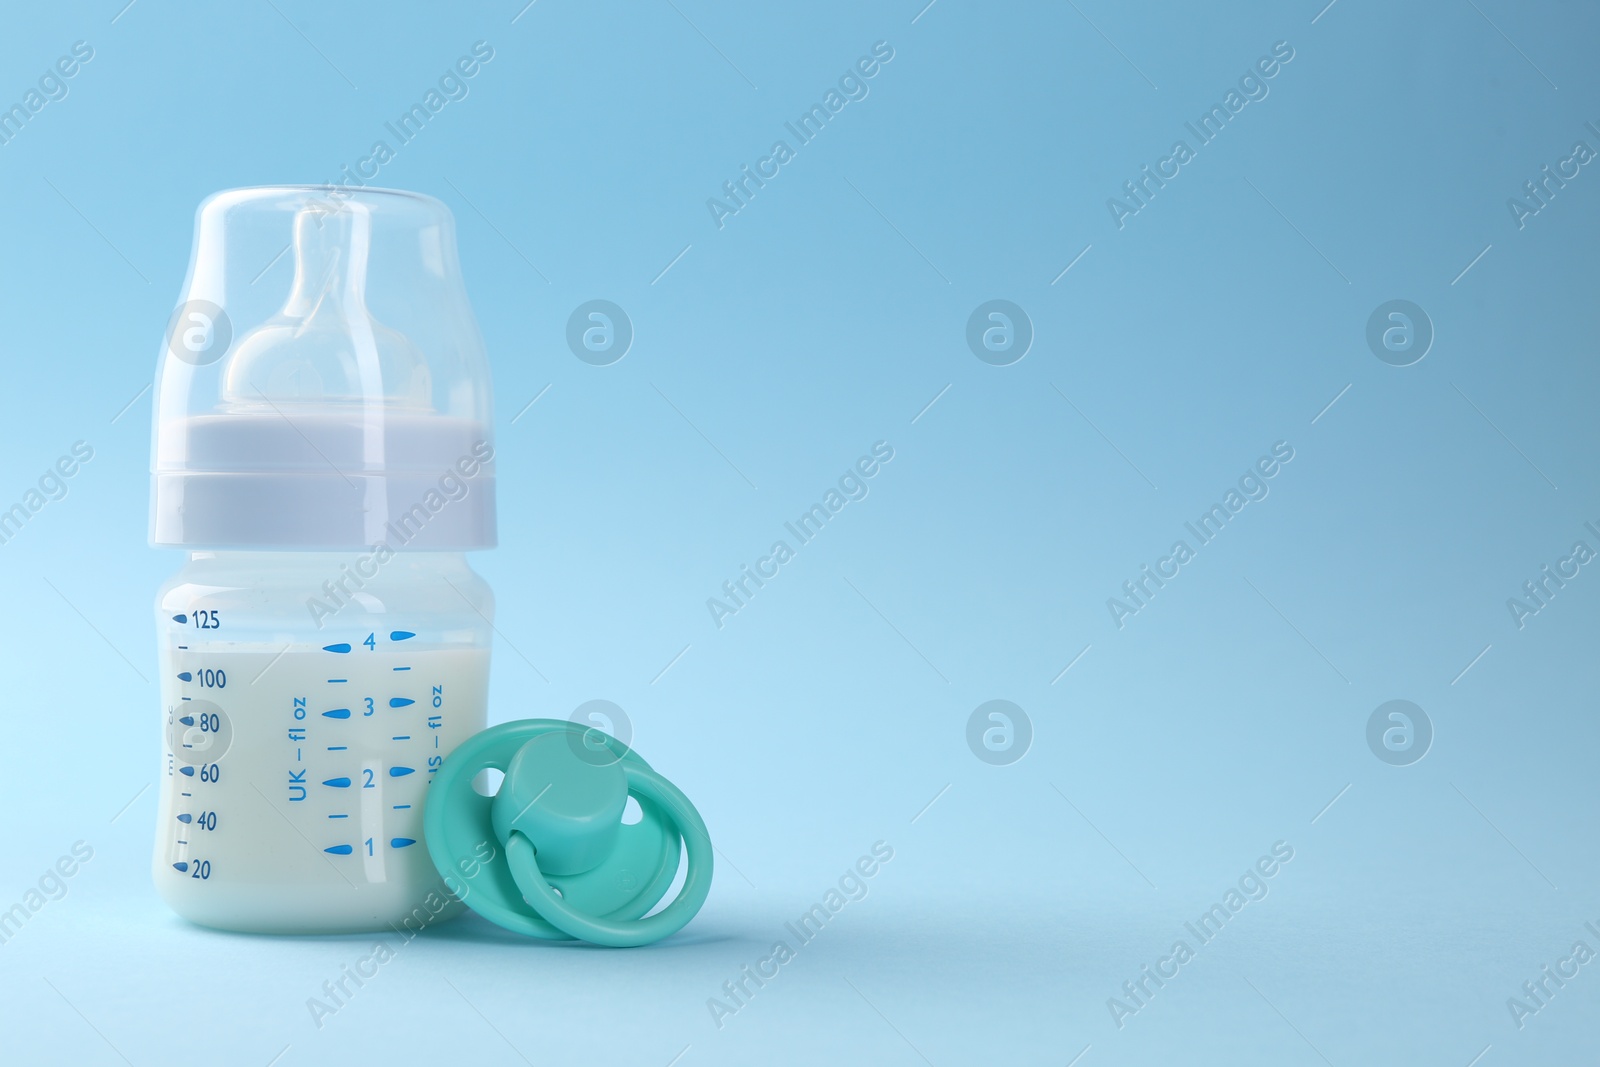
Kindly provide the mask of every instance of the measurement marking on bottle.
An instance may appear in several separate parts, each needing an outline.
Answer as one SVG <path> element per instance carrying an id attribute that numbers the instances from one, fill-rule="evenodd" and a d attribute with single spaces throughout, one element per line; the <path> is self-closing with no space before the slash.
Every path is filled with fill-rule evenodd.
<path id="1" fill-rule="evenodd" d="M 325 711 L 321 714 L 325 717 L 336 719 L 348 719 L 351 715 L 350 709 L 346 708 L 338 708 Z"/>
<path id="2" fill-rule="evenodd" d="M 394 697 L 389 700 L 389 707 L 395 709 L 411 706 L 416 702 L 412 698 Z"/>
<path id="3" fill-rule="evenodd" d="M 193 677 L 192 673 L 185 671 L 177 674 L 177 678 L 181 681 L 186 682 L 192 681 Z"/>
<path id="4" fill-rule="evenodd" d="M 351 784 L 351 779 L 348 777 L 336 777 L 322 781 L 323 785 L 335 788 L 348 788 Z"/>
<path id="5" fill-rule="evenodd" d="M 349 818 L 349 814 L 329 814 L 326 818 L 333 819 L 345 819 Z"/>
<path id="6" fill-rule="evenodd" d="M 350 844 L 342 844 L 329 847 L 324 849 L 324 852 L 335 855 L 349 855 L 353 853 L 354 849 Z"/>
<path id="7" fill-rule="evenodd" d="M 410 671 L 412 668 L 409 666 L 398 666 L 391 669 L 396 672 L 405 671 Z"/>
<path id="8" fill-rule="evenodd" d="M 394 848 L 402 848 L 416 843 L 415 839 L 399 837 L 391 838 L 390 845 Z"/>
<path id="9" fill-rule="evenodd" d="M 409 804 L 402 804 L 400 805 L 394 805 L 392 810 L 408 810 L 413 806 Z"/>
<path id="10" fill-rule="evenodd" d="M 180 814 L 175 818 L 181 823 L 187 824 L 191 823 L 193 818 L 192 814 L 184 813 L 185 814 Z"/>
<path id="11" fill-rule="evenodd" d="M 358 848 L 362 863 L 362 872 L 369 883 L 382 883 L 390 880 L 382 842 L 387 839 L 379 836 L 385 827 L 383 811 L 386 801 L 394 800 L 394 793 L 389 793 L 381 780 L 384 764 L 380 759 L 364 760 L 361 771 L 372 788 L 360 792 L 360 825 L 367 835 Z M 393 830 L 411 829 L 396 826 Z"/>
<path id="12" fill-rule="evenodd" d="M 348 746 L 327 746 L 327 751 L 348 751 Z"/>
<path id="13" fill-rule="evenodd" d="M 412 739 L 410 735 L 397 735 L 391 738 L 396 741 L 403 741 Z"/>
<path id="14" fill-rule="evenodd" d="M 389 775 L 396 778 L 405 776 L 414 773 L 414 768 L 402 766 L 391 766 L 389 769 Z"/>
<path id="15" fill-rule="evenodd" d="M 351 652 L 351 645 L 347 643 L 335 643 L 323 647 L 323 650 L 332 653 L 344 654 Z"/>
<path id="16" fill-rule="evenodd" d="M 330 684 L 340 684 L 347 683 L 349 679 L 341 678 L 331 678 L 326 681 Z"/>

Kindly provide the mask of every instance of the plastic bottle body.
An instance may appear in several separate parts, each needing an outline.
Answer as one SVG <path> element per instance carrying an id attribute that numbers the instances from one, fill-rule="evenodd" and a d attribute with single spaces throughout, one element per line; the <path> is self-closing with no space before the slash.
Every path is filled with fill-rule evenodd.
<path id="1" fill-rule="evenodd" d="M 160 793 L 153 873 L 158 890 L 175 912 L 200 925 L 240 931 L 283 933 L 342 932 L 431 923 L 459 910 L 426 853 L 422 813 L 428 787 L 444 758 L 460 742 L 485 728 L 493 595 L 458 552 L 394 552 L 382 547 L 344 552 L 199 551 L 159 592 L 156 605 L 162 692 Z"/>

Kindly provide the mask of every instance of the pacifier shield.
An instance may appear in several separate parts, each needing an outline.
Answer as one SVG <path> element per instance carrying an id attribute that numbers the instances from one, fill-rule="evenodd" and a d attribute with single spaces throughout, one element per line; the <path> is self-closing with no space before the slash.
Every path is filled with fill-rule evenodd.
<path id="1" fill-rule="evenodd" d="M 661 803 L 637 796 L 642 818 L 632 825 L 619 821 L 627 795 L 625 769 L 631 766 L 652 774 L 649 765 L 622 742 L 576 723 L 538 718 L 502 724 L 475 735 L 452 752 L 429 787 L 424 822 L 427 849 L 446 886 L 473 910 L 505 928 L 546 940 L 573 939 L 538 915 L 519 888 L 507 861 L 507 842 L 519 838 L 524 846 L 543 837 L 551 869 L 543 871 L 545 880 L 574 911 L 621 923 L 641 918 L 659 902 L 675 878 L 680 856 L 678 828 Z M 584 761 L 573 755 L 578 745 L 602 737 L 617 759 L 612 763 Z M 496 797 L 483 797 L 472 786 L 473 778 L 488 768 L 506 773 Z"/>

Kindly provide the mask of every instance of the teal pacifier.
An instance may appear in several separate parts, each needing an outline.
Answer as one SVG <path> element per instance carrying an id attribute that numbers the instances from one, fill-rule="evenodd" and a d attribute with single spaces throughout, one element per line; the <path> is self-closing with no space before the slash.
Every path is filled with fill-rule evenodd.
<path id="1" fill-rule="evenodd" d="M 534 719 L 501 724 L 475 735 L 451 753 L 428 788 L 424 824 L 428 852 L 449 889 L 472 910 L 507 929 L 546 940 L 582 940 L 613 947 L 643 946 L 676 933 L 697 913 L 709 893 L 713 867 L 711 841 L 703 821 L 686 796 L 619 740 L 593 728 L 562 720 Z M 678 897 L 656 914 L 649 915 L 674 882 L 680 858 L 680 839 L 688 868 Z M 472 783 L 486 770 L 499 770 L 505 775 L 494 797 L 481 796 Z M 630 824 L 622 821 L 629 795 L 636 799 L 642 818 Z"/>

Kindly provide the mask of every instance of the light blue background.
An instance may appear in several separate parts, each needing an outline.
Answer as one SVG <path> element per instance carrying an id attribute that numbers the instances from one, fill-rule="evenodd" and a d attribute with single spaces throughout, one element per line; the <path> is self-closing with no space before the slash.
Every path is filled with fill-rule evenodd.
<path id="1" fill-rule="evenodd" d="M 1103 2 L 738 5 L 692 0 L 456 6 L 251 2 L 228 6 L 116 1 L 15 7 L 0 38 L 0 100 L 9 105 L 79 39 L 95 57 L 1 152 L 5 506 L 79 438 L 96 457 L 0 553 L 7 733 L 0 908 L 81 838 L 95 857 L 0 953 L 7 1058 L 58 1063 L 535 1063 L 1546 1064 L 1596 1052 L 1600 963 L 1591 963 L 1519 1031 L 1505 1002 L 1600 923 L 1595 645 L 1600 579 L 1590 566 L 1519 631 L 1505 601 L 1599 522 L 1595 167 L 1587 167 L 1520 231 L 1505 202 L 1600 123 L 1592 6 L 1503 0 L 1123 6 Z M 449 203 L 496 380 L 501 547 L 474 560 L 500 597 L 491 719 L 563 715 L 592 697 L 627 708 L 641 752 L 697 800 L 722 854 L 710 902 L 688 931 L 647 951 L 611 952 L 515 942 L 473 919 L 419 938 L 319 1031 L 304 1004 L 372 939 L 272 940 L 203 933 L 166 912 L 147 879 L 158 735 L 150 599 L 180 558 L 146 547 L 149 392 L 155 353 L 186 268 L 195 205 L 221 187 L 330 180 L 480 39 L 496 56 L 378 179 Z M 719 631 L 704 604 L 878 439 L 896 451 L 871 488 Z M 705 1004 L 879 839 L 896 857 L 794 962 L 719 1031 Z M 1270 488 L 1120 631 L 1105 605 L 1278 440 L 1296 451 Z M 719 231 L 704 204 L 881 39 L 896 51 L 869 89 Z M 1279 839 L 1295 859 L 1120 1030 L 1106 1002 Z M 1121 231 L 1105 205 L 1280 40 L 1295 59 Z M 568 313 L 593 297 L 624 306 L 638 334 L 627 358 L 604 369 L 578 361 L 563 340 Z M 1425 360 L 1396 369 L 1367 350 L 1367 315 L 1394 297 L 1425 307 L 1437 334 Z M 1037 332 L 1026 359 L 993 368 L 966 348 L 967 315 L 993 297 L 1019 303 Z M 1425 708 L 1437 735 L 1421 763 L 1393 768 L 1366 747 L 1367 716 L 1396 697 Z M 1023 706 L 1036 736 L 1020 763 L 990 767 L 966 748 L 968 714 L 995 697 Z"/>

